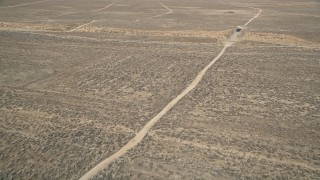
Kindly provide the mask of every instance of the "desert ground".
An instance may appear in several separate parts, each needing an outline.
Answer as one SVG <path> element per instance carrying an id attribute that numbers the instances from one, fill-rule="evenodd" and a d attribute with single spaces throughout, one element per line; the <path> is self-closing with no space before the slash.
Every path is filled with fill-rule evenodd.
<path id="1" fill-rule="evenodd" d="M 0 0 L 0 179 L 298 179 L 320 179 L 320 2 L 316 0 L 231 0 L 159 0 Z"/>

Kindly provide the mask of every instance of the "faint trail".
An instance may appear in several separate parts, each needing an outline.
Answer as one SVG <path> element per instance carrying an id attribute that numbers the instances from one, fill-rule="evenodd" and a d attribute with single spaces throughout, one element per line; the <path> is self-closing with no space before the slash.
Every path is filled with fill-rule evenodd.
<path id="1" fill-rule="evenodd" d="M 230 145 L 228 150 L 225 150 L 223 146 L 219 145 L 211 146 L 208 144 L 204 142 L 184 140 L 178 138 L 167 136 L 160 136 L 156 133 L 152 132 L 154 133 L 149 133 L 149 135 L 158 141 L 167 141 L 178 144 L 182 144 L 192 146 L 203 149 L 210 149 L 223 152 L 221 153 L 231 154 L 235 155 L 239 157 L 245 157 L 243 156 L 254 158 L 259 157 L 259 159 L 262 159 L 273 163 L 291 165 L 298 166 L 315 171 L 319 171 L 319 168 L 315 165 L 308 162 L 295 159 L 291 159 L 281 160 L 280 158 L 272 157 L 267 157 L 266 155 L 249 152 L 245 152 L 238 149 Z"/>
<path id="2" fill-rule="evenodd" d="M 78 39 L 97 41 L 117 42 L 128 43 L 135 43 L 154 44 L 170 44 L 172 43 L 160 42 L 153 41 L 147 42 L 134 40 L 128 41 L 125 40 L 123 41 L 115 39 L 101 39 L 89 38 L 78 36 L 54 36 L 49 34 L 35 33 L 31 33 L 25 32 L 29 34 L 40 35 L 49 36 L 64 39 L 75 39 L 80 40 Z M 320 49 L 320 46 L 303 46 L 285 45 L 275 45 L 277 46 L 269 45 L 259 45 L 255 46 L 251 45 L 246 45 L 246 47 L 265 48 L 296 48 L 315 49 Z M 0 40 L 0 43 L 9 43 L 27 45 L 50 46 L 49 47 L 55 46 L 57 45 L 51 44 L 32 43 L 24 42 L 18 42 L 14 41 Z M 66 47 L 83 47 L 87 48 L 88 47 L 93 47 L 89 45 L 81 45 L 67 44 L 59 45 L 59 46 Z M 212 47 L 222 47 L 224 46 L 218 45 L 209 45 Z M 177 44 L 180 45 L 189 46 L 192 44 Z M 316 54 L 310 54 L 302 53 L 305 55 L 318 55 Z M 96 47 L 94 48 L 105 49 L 102 47 Z M 232 53 L 235 54 L 237 53 Z"/>
<path id="3" fill-rule="evenodd" d="M 112 6 L 114 3 L 112 3 L 102 8 L 91 10 L 88 12 L 98 12 L 106 9 Z M 54 17 L 60 17 L 65 15 L 72 14 L 81 13 L 86 12 L 88 11 L 78 11 L 74 12 L 70 12 L 57 16 Z"/>
<path id="4" fill-rule="evenodd" d="M 114 4 L 115 3 L 112 3 L 102 8 L 94 10 L 91 10 L 91 12 L 96 12 L 104 10 L 108 8 Z"/>
<path id="5" fill-rule="evenodd" d="M 96 38 L 83 36 L 61 35 L 50 34 L 42 33 L 41 32 L 53 33 L 57 33 L 57 31 L 34 31 L 22 30 L 0 29 L 0 32 L 5 31 L 17 33 L 22 33 L 35 35 L 42 36 L 53 37 L 63 39 L 85 40 L 92 41 L 102 41 L 111 42 L 132 43 L 153 44 L 171 44 L 187 46 L 192 46 L 196 44 L 192 44 L 185 42 L 174 43 L 170 42 L 154 41 L 134 40 L 123 40 L 108 38 Z M 295 48 L 316 49 L 320 49 L 320 46 L 304 45 L 257 45 L 255 46 L 251 45 L 247 45 L 245 46 L 249 47 L 274 48 Z M 223 45 L 214 45 L 207 43 L 196 43 L 198 44 L 205 45 L 213 47 L 223 47 Z M 232 41 L 230 37 L 227 43 L 233 42 Z M 69 45 L 72 46 L 79 46 L 77 45 Z"/>
<path id="6" fill-rule="evenodd" d="M 72 32 L 80 28 L 88 25 L 92 23 L 96 22 L 96 20 L 93 20 L 88 23 L 83 24 L 75 28 L 68 31 L 68 32 Z"/>
<path id="7" fill-rule="evenodd" d="M 276 10 L 268 9 L 263 9 L 268 11 L 275 12 L 285 14 L 295 16 L 306 16 L 319 18 L 320 16 L 319 15 L 307 14 L 296 13 L 286 12 Z"/>
<path id="8" fill-rule="evenodd" d="M 173 10 L 169 8 L 160 2 L 158 2 L 159 4 L 168 10 L 168 12 L 161 14 L 153 16 L 140 19 L 134 21 L 138 21 L 148 19 L 159 17 L 169 14 L 173 12 Z"/>
<path id="9" fill-rule="evenodd" d="M 250 23 L 260 15 L 262 11 L 262 9 L 252 7 L 244 6 L 242 7 L 245 7 L 255 9 L 259 11 L 259 12 L 256 14 L 257 15 L 252 18 L 242 26 L 245 27 L 246 26 Z"/>
<path id="10" fill-rule="evenodd" d="M 88 25 L 93 23 L 99 20 L 93 20 L 88 23 L 83 24 L 75 28 L 68 31 L 69 32 L 74 32 L 76 30 Z M 94 10 L 91 10 L 91 12 L 96 12 L 104 10 L 112 6 L 114 3 L 112 3 L 102 8 Z M 71 14 L 70 12 L 69 14 Z"/>
<path id="11" fill-rule="evenodd" d="M 50 1 L 48 0 L 42 0 L 44 1 L 40 1 L 28 3 L 15 5 L 10 6 L 0 7 L 0 9 L 10 8 L 24 6 L 32 4 L 40 3 Z"/>
<path id="12" fill-rule="evenodd" d="M 37 33 L 42 31 L 26 31 L 12 30 L 8 30 L 11 32 L 15 32 L 29 34 L 41 36 L 53 37 L 58 38 L 65 39 L 69 39 L 86 40 L 97 41 L 101 41 L 102 39 L 88 37 L 82 36 L 73 36 L 69 35 L 67 36 L 51 34 Z M 53 32 L 57 33 L 54 31 L 45 31 L 48 32 Z M 1 28 L 0 31 L 1 33 Z M 63 32 L 62 30 L 61 32 Z"/>
<path id="13" fill-rule="evenodd" d="M 241 27 L 239 28 L 245 27 L 255 19 L 262 13 L 262 9 L 249 6 L 240 5 L 238 4 L 232 3 L 218 2 L 221 4 L 226 4 L 235 6 L 248 8 L 258 10 L 259 12 L 252 18 L 247 21 L 244 25 L 238 27 Z"/>
<path id="14" fill-rule="evenodd" d="M 134 138 L 133 138 L 124 146 L 118 151 L 106 159 L 104 160 L 94 167 L 83 176 L 79 179 L 82 180 L 87 180 L 93 177 L 98 174 L 98 173 L 109 165 L 109 164 L 125 154 L 126 152 L 134 147 L 142 141 L 142 140 L 147 134 L 156 122 L 170 110 L 185 96 L 198 85 L 209 68 L 223 55 L 227 48 L 231 46 L 233 44 L 238 41 L 238 38 L 241 32 L 241 28 L 240 30 L 237 29 L 232 35 L 230 39 L 225 44 L 225 45 L 218 55 L 203 69 L 202 69 L 193 81 L 189 84 L 185 90 L 170 102 L 154 117 L 142 128 L 140 132 L 138 132 Z M 246 26 L 252 21 L 258 17 L 262 11 L 263 10 L 259 9 L 259 12 L 252 18 L 245 23 L 244 26 Z"/>
<path id="15" fill-rule="evenodd" d="M 52 17 L 59 17 L 64 16 L 69 14 L 73 14 L 75 12 L 68 12 L 55 16 Z"/>
<path id="16" fill-rule="evenodd" d="M 28 8 L 28 10 L 35 11 L 47 11 L 51 12 L 49 11 L 58 12 L 65 12 L 65 10 L 56 10 L 42 9 L 34 9 Z"/>

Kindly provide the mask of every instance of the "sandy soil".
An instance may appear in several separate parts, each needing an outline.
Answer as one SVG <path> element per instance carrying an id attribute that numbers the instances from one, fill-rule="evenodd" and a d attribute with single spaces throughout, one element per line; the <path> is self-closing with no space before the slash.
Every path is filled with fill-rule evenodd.
<path id="1" fill-rule="evenodd" d="M 236 2 L 202 0 L 198 1 L 181 0 L 175 1 L 117 0 L 116 2 L 95 0 L 88 4 L 86 0 L 80 0 L 75 3 L 70 0 L 39 1 L 35 0 L 5 0 L 0 3 L 0 179 L 79 179 L 97 165 L 119 151 L 123 153 L 104 164 L 93 174 L 95 179 L 319 179 L 320 175 L 320 126 L 319 122 L 320 86 L 320 49 L 319 2 L 314 0 L 304 1 L 274 1 L 240 0 Z M 128 143 L 133 146 L 120 151 Z M 243 29 L 236 34 L 238 26 Z"/>

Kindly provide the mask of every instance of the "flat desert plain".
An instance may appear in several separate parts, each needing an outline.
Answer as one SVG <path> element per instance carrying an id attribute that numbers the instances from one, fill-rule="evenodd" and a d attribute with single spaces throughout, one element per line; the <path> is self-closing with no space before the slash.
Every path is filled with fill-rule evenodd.
<path id="1" fill-rule="evenodd" d="M 320 179 L 320 1 L 313 0 L 141 0 L 0 0 L 0 179 L 298 179 Z"/>

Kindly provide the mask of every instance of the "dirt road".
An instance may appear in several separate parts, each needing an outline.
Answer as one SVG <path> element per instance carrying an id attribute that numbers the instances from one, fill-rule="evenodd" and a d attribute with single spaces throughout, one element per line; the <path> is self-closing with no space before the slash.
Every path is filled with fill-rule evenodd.
<path id="1" fill-rule="evenodd" d="M 237 28 L 230 37 L 225 44 L 225 45 L 218 55 L 201 71 L 197 75 L 195 79 L 189 84 L 185 90 L 170 102 L 153 118 L 143 127 L 139 133 L 124 146 L 118 151 L 111 156 L 104 160 L 94 167 L 83 176 L 79 179 L 86 180 L 90 179 L 96 175 L 102 170 L 107 167 L 110 163 L 116 160 L 120 157 L 124 155 L 127 151 L 138 145 L 148 133 L 155 123 L 159 121 L 161 117 L 165 115 L 169 111 L 184 97 L 197 86 L 210 67 L 224 54 L 228 47 L 229 47 L 238 41 L 241 34 L 241 29 Z M 253 8 L 260 11 L 252 18 L 241 27 L 244 28 L 251 22 L 259 16 L 262 10 L 257 8 Z M 170 9 L 163 5 L 165 7 L 170 10 Z"/>

